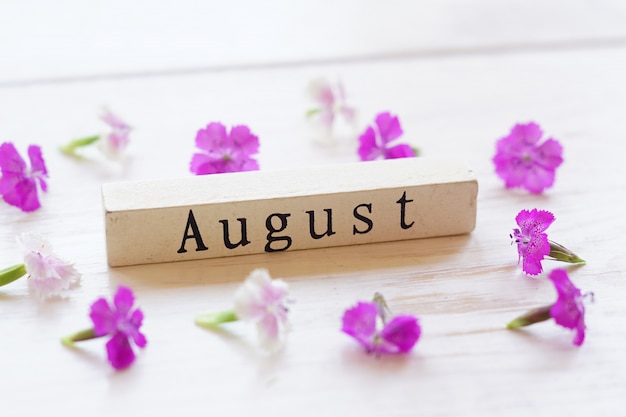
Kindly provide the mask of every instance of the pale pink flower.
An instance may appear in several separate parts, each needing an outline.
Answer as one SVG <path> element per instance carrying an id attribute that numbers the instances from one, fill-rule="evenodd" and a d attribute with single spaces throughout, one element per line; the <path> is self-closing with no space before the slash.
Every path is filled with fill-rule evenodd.
<path id="1" fill-rule="evenodd" d="M 309 84 L 308 91 L 309 95 L 316 106 L 307 112 L 307 116 L 316 120 L 324 127 L 330 130 L 338 116 L 342 116 L 347 123 L 353 124 L 355 116 L 355 109 L 347 104 L 345 89 L 341 81 L 334 84 L 325 79 L 316 79 Z"/>
<path id="2" fill-rule="evenodd" d="M 256 324 L 261 345 L 268 351 L 274 351 L 281 347 L 285 341 L 288 321 L 288 310 L 287 306 L 288 288 L 287 283 L 279 279 L 272 279 L 267 269 L 254 269 L 243 283 L 236 291 L 234 297 L 234 312 L 239 319 Z"/>
<path id="3" fill-rule="evenodd" d="M 125 151 L 129 143 L 129 135 L 132 128 L 124 121 L 110 111 L 106 109 L 101 116 L 101 120 L 105 122 L 112 129 L 109 133 L 101 136 L 97 143 L 100 150 L 108 157 L 112 159 L 117 159 L 121 157 Z"/>
<path id="4" fill-rule="evenodd" d="M 55 255 L 49 242 L 39 235 L 31 233 L 24 233 L 17 238 L 19 244 L 24 251 L 24 262 L 28 277 L 29 287 L 39 298 L 44 299 L 59 296 L 66 290 L 76 285 L 80 279 L 80 275 L 71 262 L 67 262 Z"/>

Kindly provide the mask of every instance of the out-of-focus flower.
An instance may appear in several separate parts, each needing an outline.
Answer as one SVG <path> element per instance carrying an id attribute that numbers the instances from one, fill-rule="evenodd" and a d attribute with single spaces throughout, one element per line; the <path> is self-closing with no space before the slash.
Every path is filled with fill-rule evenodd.
<path id="1" fill-rule="evenodd" d="M 255 269 L 237 289 L 234 296 L 234 310 L 215 313 L 207 313 L 196 316 L 196 324 L 206 328 L 213 328 L 220 324 L 238 320 L 246 321 L 256 325 L 261 346 L 269 352 L 274 352 L 284 345 L 288 326 L 288 288 L 287 283 L 280 279 L 272 279 L 267 269 Z"/>
<path id="2" fill-rule="evenodd" d="M 258 170 L 259 164 L 252 156 L 258 153 L 259 147 L 259 138 L 251 133 L 249 127 L 241 125 L 232 127 L 229 133 L 224 125 L 215 122 L 210 124 L 204 129 L 200 129 L 195 138 L 196 146 L 203 152 L 193 154 L 190 166 L 191 172 L 198 175 Z"/>
<path id="3" fill-rule="evenodd" d="M 496 144 L 496 154 L 493 159 L 497 175 L 505 181 L 506 188 L 522 187 L 537 195 L 553 185 L 555 178 L 555 171 L 563 162 L 562 154 L 563 150 L 561 145 L 557 140 L 550 138 L 539 145 L 543 133 L 538 124 L 532 122 L 527 124 L 518 124 L 513 127 L 509 135 L 498 140 Z"/>
<path id="4" fill-rule="evenodd" d="M 38 193 L 38 186 L 43 192 L 47 191 L 47 185 L 45 179 L 48 175 L 45 163 L 40 146 L 32 145 L 28 147 L 28 154 L 30 161 L 30 170 L 27 166 L 24 160 L 17 151 L 13 143 L 7 142 L 0 145 L 0 171 L 2 175 L 0 179 L 0 194 L 5 201 L 9 204 L 17 207 L 26 212 L 34 211 L 40 207 L 40 203 Z"/>
<path id="5" fill-rule="evenodd" d="M 72 264 L 60 258 L 53 252 L 51 244 L 41 236 L 33 233 L 24 233 L 17 238 L 17 240 L 24 253 L 24 263 L 13 266 L 0 271 L 0 286 L 5 285 L 27 275 L 30 290 L 41 300 L 61 296 L 67 290 L 77 285 L 80 279 L 80 274 Z"/>
<path id="6" fill-rule="evenodd" d="M 59 148 L 63 153 L 69 156 L 76 157 L 81 157 L 76 152 L 77 149 L 89 146 L 89 145 L 96 144 L 99 150 L 108 158 L 118 160 L 122 157 L 125 152 L 130 140 L 129 135 L 132 129 L 128 124 L 106 108 L 100 116 L 101 120 L 109 126 L 110 130 L 108 133 L 95 135 L 73 140 Z"/>
<path id="7" fill-rule="evenodd" d="M 554 285 L 557 292 L 557 299 L 555 303 L 550 305 L 534 309 L 508 323 L 507 326 L 510 329 L 516 329 L 553 318 L 557 324 L 566 328 L 575 330 L 576 332 L 573 342 L 574 345 L 579 346 L 583 344 L 585 337 L 585 309 L 583 301 L 587 296 L 593 297 L 592 293 L 584 294 L 573 284 L 569 278 L 565 269 L 555 269 L 549 274 L 549 278 Z"/>
<path id="8" fill-rule="evenodd" d="M 522 260 L 522 268 L 525 273 L 529 275 L 537 275 L 543 271 L 541 261 L 547 256 L 555 260 L 571 263 L 583 263 L 585 261 L 569 250 L 557 243 L 550 241 L 545 231 L 555 220 L 554 215 L 549 211 L 533 209 L 532 211 L 524 210 L 520 211 L 516 217 L 516 222 L 520 229 L 513 229 L 512 237 L 517 245 L 518 251 L 518 261 Z"/>
<path id="9" fill-rule="evenodd" d="M 370 161 L 378 159 L 390 159 L 410 157 L 414 157 L 418 154 L 417 150 L 406 144 L 398 144 L 391 146 L 391 142 L 399 138 L 403 133 L 399 120 L 397 116 L 393 116 L 388 112 L 384 112 L 377 115 L 373 126 L 369 126 L 359 138 L 360 145 L 358 149 L 358 153 L 362 161 Z"/>
<path id="10" fill-rule="evenodd" d="M 309 84 L 308 91 L 310 97 L 316 106 L 306 112 L 307 117 L 316 121 L 328 131 L 332 130 L 335 121 L 338 116 L 342 116 L 348 124 L 353 124 L 355 117 L 355 109 L 347 104 L 345 90 L 342 82 L 330 83 L 328 80 L 320 78 L 313 81 Z"/>
<path id="11" fill-rule="evenodd" d="M 99 298 L 91 305 L 90 316 L 93 323 L 93 328 L 87 329 L 62 338 L 62 344 L 72 347 L 74 342 L 82 341 L 107 336 L 111 336 L 110 340 L 106 343 L 107 357 L 112 366 L 117 370 L 125 369 L 134 362 L 136 357 L 130 342 L 132 340 L 137 347 L 144 348 L 147 343 L 145 335 L 140 332 L 144 317 L 142 310 L 138 308 L 133 309 L 134 295 L 130 288 L 123 286 L 119 286 L 113 298 L 112 305 L 104 298 Z"/>
<path id="12" fill-rule="evenodd" d="M 388 308 L 381 294 L 376 294 L 373 302 L 358 302 L 357 305 L 345 311 L 342 321 L 342 331 L 351 336 L 364 346 L 368 353 L 385 354 L 408 353 L 417 342 L 421 334 L 421 328 L 417 318 L 410 315 L 398 315 L 388 320 Z"/>

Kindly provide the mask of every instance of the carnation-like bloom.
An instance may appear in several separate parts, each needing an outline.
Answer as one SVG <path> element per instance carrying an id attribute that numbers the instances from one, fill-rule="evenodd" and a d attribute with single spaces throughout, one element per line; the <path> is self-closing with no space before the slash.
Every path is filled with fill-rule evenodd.
<path id="1" fill-rule="evenodd" d="M 37 296 L 43 299 L 62 295 L 64 291 L 76 285 L 79 281 L 81 276 L 72 263 L 66 261 L 60 258 L 53 252 L 51 244 L 41 236 L 33 233 L 24 233 L 18 237 L 18 242 L 24 251 L 24 263 L 29 279 L 29 286 Z"/>
<path id="2" fill-rule="evenodd" d="M 131 345 L 131 339 L 139 348 L 144 348 L 147 343 L 145 335 L 140 332 L 144 317 L 142 310 L 138 308 L 133 308 L 135 298 L 131 289 L 124 286 L 119 286 L 113 298 L 113 304 L 109 303 L 105 298 L 99 298 L 91 305 L 90 316 L 93 323 L 93 328 L 87 329 L 62 338 L 63 345 L 72 346 L 74 342 L 109 336 L 110 340 L 106 343 L 107 357 L 113 368 L 120 370 L 129 367 L 136 359 L 135 353 Z"/>
<path id="3" fill-rule="evenodd" d="M 121 157 L 125 151 L 129 143 L 129 135 L 132 129 L 128 124 L 109 110 L 105 110 L 101 116 L 101 120 L 105 122 L 111 129 L 109 133 L 102 136 L 100 140 L 97 142 L 100 150 L 108 157 L 112 159 L 116 159 Z"/>
<path id="4" fill-rule="evenodd" d="M 9 204 L 17 207 L 26 212 L 34 211 L 40 207 L 40 203 L 38 193 L 38 188 L 45 192 L 48 188 L 45 179 L 48 175 L 40 146 L 32 145 L 28 147 L 28 154 L 30 161 L 30 170 L 27 166 L 24 160 L 17 151 L 13 143 L 7 142 L 0 145 L 0 170 L 2 175 L 0 179 L 0 194 L 5 201 Z"/>
<path id="5" fill-rule="evenodd" d="M 347 123 L 353 124 L 355 116 L 355 109 L 347 104 L 345 90 L 341 80 L 334 84 L 325 79 L 316 79 L 309 84 L 308 92 L 312 100 L 316 103 L 317 106 L 307 111 L 307 117 L 316 119 L 324 127 L 329 130 L 332 128 L 337 116 L 342 116 Z"/>
<path id="6" fill-rule="evenodd" d="M 522 187 L 537 195 L 554 184 L 556 168 L 560 166 L 563 161 L 562 154 L 562 146 L 557 140 L 550 138 L 540 144 L 543 133 L 538 124 L 532 122 L 527 124 L 518 124 L 513 127 L 509 135 L 498 140 L 496 144 L 496 154 L 493 159 L 497 175 L 503 179 L 507 188 Z"/>
<path id="7" fill-rule="evenodd" d="M 376 294 L 373 302 L 358 302 L 357 305 L 345 311 L 343 318 L 342 331 L 351 336 L 364 346 L 368 353 L 385 354 L 408 353 L 417 342 L 421 334 L 421 328 L 417 318 L 410 315 L 398 315 L 388 320 L 389 313 L 385 302 L 381 294 Z"/>
<path id="8" fill-rule="evenodd" d="M 196 324 L 208 328 L 213 328 L 222 323 L 240 320 L 246 321 L 256 325 L 261 346 L 269 352 L 277 351 L 284 344 L 288 327 L 288 284 L 280 279 L 272 279 L 267 269 L 255 269 L 238 288 L 234 295 L 234 306 L 233 310 L 216 313 L 207 313 L 196 316 Z"/>
<path id="9" fill-rule="evenodd" d="M 553 318 L 557 324 L 566 328 L 575 330 L 576 334 L 573 340 L 574 345 L 579 346 L 583 344 L 585 337 L 585 309 L 583 301 L 588 296 L 593 297 L 592 293 L 584 294 L 573 284 L 569 278 L 565 269 L 555 269 L 549 274 L 549 278 L 554 285 L 557 292 L 557 299 L 555 303 L 550 305 L 534 309 L 507 324 L 508 329 L 516 329 Z"/>
<path id="10" fill-rule="evenodd" d="M 379 159 L 391 159 L 417 156 L 417 151 L 406 144 L 398 144 L 391 146 L 391 142 L 399 138 L 403 133 L 399 120 L 397 116 L 393 116 L 388 112 L 377 114 L 374 126 L 368 126 L 364 133 L 359 138 L 360 145 L 358 151 L 360 157 L 362 161 L 369 161 Z"/>
<path id="11" fill-rule="evenodd" d="M 111 159 L 120 159 L 123 155 L 130 141 L 129 136 L 132 129 L 131 126 L 109 110 L 105 109 L 100 117 L 103 122 L 107 124 L 110 130 L 107 134 L 99 134 L 78 139 L 73 140 L 59 149 L 65 154 L 74 157 L 81 157 L 75 152 L 79 148 L 86 147 L 93 144 L 97 144 L 98 149 L 107 157 Z"/>
<path id="12" fill-rule="evenodd" d="M 212 122 L 204 129 L 200 129 L 197 133 L 195 141 L 196 145 L 202 152 L 193 154 L 190 166 L 191 172 L 198 175 L 259 170 L 258 162 L 251 156 L 258 153 L 259 147 L 258 137 L 253 134 L 247 126 L 242 125 L 232 127 L 229 133 L 225 126 L 220 123 Z"/>
<path id="13" fill-rule="evenodd" d="M 76 286 L 80 279 L 80 274 L 72 264 L 60 258 L 53 252 L 51 244 L 41 236 L 33 233 L 24 233 L 17 238 L 18 243 L 24 251 L 24 263 L 13 266 L 0 271 L 0 286 L 5 285 L 27 275 L 30 290 L 41 300 L 63 295 L 64 291 Z"/>
<path id="14" fill-rule="evenodd" d="M 537 275 L 543 271 L 541 261 L 548 256 L 552 259 L 570 263 L 581 263 L 585 261 L 572 252 L 561 245 L 549 240 L 546 231 L 549 226 L 555 221 L 555 217 L 551 212 L 543 210 L 532 209 L 531 211 L 525 210 L 520 211 L 516 217 L 516 222 L 520 228 L 513 229 L 513 233 L 511 236 L 517 244 L 518 252 L 518 262 L 522 260 L 522 268 L 525 273 L 529 275 Z"/>

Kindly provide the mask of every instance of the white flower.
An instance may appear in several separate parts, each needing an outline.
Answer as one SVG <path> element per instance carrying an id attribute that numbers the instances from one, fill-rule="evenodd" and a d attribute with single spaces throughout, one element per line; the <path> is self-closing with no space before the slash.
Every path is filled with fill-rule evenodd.
<path id="1" fill-rule="evenodd" d="M 132 128 L 124 121 L 110 111 L 105 109 L 100 118 L 112 129 L 107 135 L 104 135 L 97 141 L 98 147 L 105 156 L 111 159 L 120 159 L 127 147 L 129 142 L 129 135 Z"/>
<path id="2" fill-rule="evenodd" d="M 234 310 L 238 318 L 245 321 L 249 321 L 256 324 L 261 345 L 269 352 L 278 350 L 284 343 L 286 336 L 288 317 L 287 299 L 288 293 L 287 283 L 279 279 L 273 280 L 266 269 L 254 269 L 243 283 L 236 291 L 234 297 Z"/>
<path id="3" fill-rule="evenodd" d="M 31 233 L 24 233 L 16 239 L 24 251 L 24 263 L 29 276 L 29 286 L 32 291 L 42 299 L 58 296 L 64 291 L 77 284 L 80 279 L 80 275 L 73 265 L 57 257 L 52 251 L 52 247 L 44 238 L 39 235 Z"/>

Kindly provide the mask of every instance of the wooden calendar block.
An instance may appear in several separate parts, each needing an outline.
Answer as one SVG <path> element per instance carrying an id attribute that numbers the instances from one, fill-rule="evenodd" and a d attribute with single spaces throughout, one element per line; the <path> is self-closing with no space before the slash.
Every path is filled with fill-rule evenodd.
<path id="1" fill-rule="evenodd" d="M 462 161 L 454 159 L 405 158 L 400 159 L 308 168 L 290 171 L 260 171 L 199 176 L 177 179 L 104 184 L 102 189 L 105 215 L 108 262 L 112 266 L 178 261 L 259 253 L 278 253 L 286 251 L 471 233 L 475 226 L 478 184 L 473 174 Z"/>

